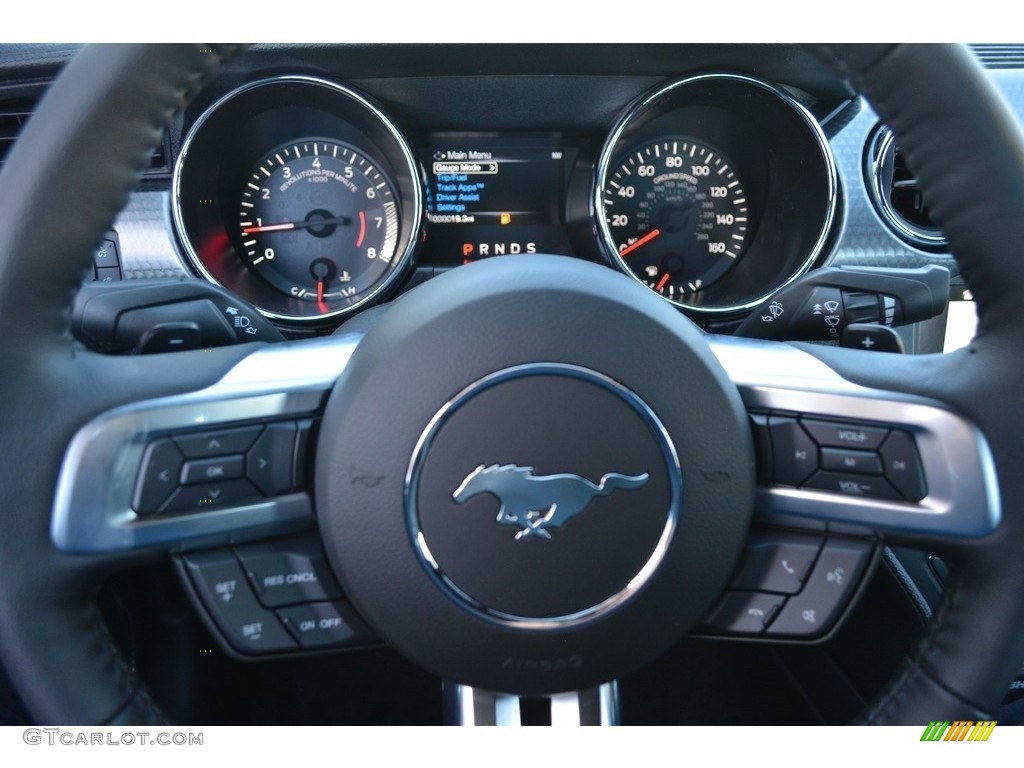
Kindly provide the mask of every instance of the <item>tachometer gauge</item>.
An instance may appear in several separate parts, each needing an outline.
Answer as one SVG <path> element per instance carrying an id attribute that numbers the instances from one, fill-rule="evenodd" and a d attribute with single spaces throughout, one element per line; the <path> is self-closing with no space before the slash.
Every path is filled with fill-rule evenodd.
<path id="1" fill-rule="evenodd" d="M 393 185 L 374 163 L 348 144 L 320 139 L 306 139 L 278 147 L 261 160 L 246 181 L 240 198 L 236 249 L 252 270 L 278 291 L 299 300 L 318 304 L 321 313 L 358 303 L 388 277 L 394 267 L 398 232 L 398 220 Z"/>
<path id="2" fill-rule="evenodd" d="M 680 136 L 654 141 L 634 149 L 610 169 L 603 191 L 604 222 L 621 267 L 670 300 L 680 300 L 709 286 L 722 277 L 743 255 L 747 241 L 748 207 L 742 184 L 731 162 L 721 151 L 706 143 L 688 137 Z"/>
<path id="3" fill-rule="evenodd" d="M 285 328 L 296 330 L 302 325 L 330 326 L 391 295 L 413 267 L 414 253 L 422 235 L 423 192 L 421 168 L 405 138 L 385 114 L 365 97 L 339 84 L 299 75 L 274 77 L 242 86 L 220 97 L 200 114 L 186 135 L 175 167 L 172 216 L 185 254 L 197 275 L 227 289 Z"/>

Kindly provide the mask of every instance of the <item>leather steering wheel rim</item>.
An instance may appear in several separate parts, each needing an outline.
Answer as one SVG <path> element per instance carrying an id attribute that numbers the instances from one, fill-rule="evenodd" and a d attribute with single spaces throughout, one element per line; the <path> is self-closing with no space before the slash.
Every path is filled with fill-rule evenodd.
<path id="1" fill-rule="evenodd" d="M 4 411 L 0 484 L 7 502 L 0 511 L 5 536 L 0 539 L 0 655 L 31 713 L 41 723 L 159 723 L 164 717 L 114 646 L 95 605 L 95 592 L 105 575 L 125 565 L 125 558 L 75 557 L 58 552 L 50 541 L 49 519 L 60 461 L 72 434 L 94 415 L 128 400 L 194 390 L 214 382 L 251 348 L 235 346 L 211 355 L 184 353 L 136 358 L 108 358 L 80 349 L 69 334 L 68 307 L 97 238 L 125 203 L 171 115 L 214 74 L 228 49 L 183 45 L 151 47 L 131 45 L 88 48 L 70 63 L 37 111 L 0 176 L 0 316 L 9 330 L 2 343 L 8 373 L 0 384 Z M 1024 236 L 1018 201 L 1024 200 L 1024 142 L 1017 124 L 966 49 L 952 46 L 844 46 L 819 49 L 820 56 L 870 99 L 917 171 L 928 204 L 947 235 L 979 307 L 979 332 L 969 348 L 953 354 L 890 360 L 886 366 L 862 367 L 863 357 L 838 350 L 804 347 L 850 380 L 872 387 L 921 394 L 946 403 L 970 418 L 988 438 L 997 468 L 1003 515 L 998 531 L 981 541 L 959 543 L 939 539 L 934 546 L 953 564 L 953 577 L 925 639 L 863 716 L 864 722 L 890 724 L 945 719 L 988 719 L 1024 652 L 1024 561 L 1018 551 L 1024 539 L 1024 474 L 1010 471 L 1024 458 L 1018 433 L 1024 419 L 1016 384 L 1021 378 L 1024 319 L 1015 305 L 1024 294 L 1024 265 L 1014 252 Z M 951 163 L 947 150 L 952 144 L 965 150 Z"/>

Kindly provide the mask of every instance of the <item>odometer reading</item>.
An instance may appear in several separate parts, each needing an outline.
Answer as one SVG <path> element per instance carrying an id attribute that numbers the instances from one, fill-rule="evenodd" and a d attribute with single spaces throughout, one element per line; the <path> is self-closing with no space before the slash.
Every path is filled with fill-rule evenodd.
<path id="1" fill-rule="evenodd" d="M 748 238 L 748 205 L 742 185 L 729 159 L 712 146 L 685 136 L 658 140 L 633 149 L 610 168 L 602 188 L 606 232 L 620 266 L 655 291 L 672 301 L 683 303 L 688 295 L 697 293 L 721 278 L 742 257 Z"/>
<path id="2" fill-rule="evenodd" d="M 393 185 L 371 161 L 355 149 L 340 142 L 309 139 L 290 143 L 269 153 L 248 177 L 240 198 L 238 227 L 241 259 L 276 290 L 298 301 L 316 303 L 320 313 L 330 313 L 362 302 L 372 295 L 394 269 L 399 225 Z"/>

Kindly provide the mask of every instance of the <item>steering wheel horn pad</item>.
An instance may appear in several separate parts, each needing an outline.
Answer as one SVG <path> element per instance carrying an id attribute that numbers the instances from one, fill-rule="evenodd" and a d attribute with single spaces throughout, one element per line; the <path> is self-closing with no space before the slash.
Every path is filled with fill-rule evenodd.
<path id="1" fill-rule="evenodd" d="M 391 645 L 443 678 L 496 691 L 547 694 L 596 686 L 655 658 L 693 626 L 719 597 L 743 549 L 753 505 L 753 452 L 745 411 L 735 388 L 693 324 L 641 287 L 602 267 L 567 258 L 540 255 L 480 262 L 440 276 L 395 303 L 365 335 L 333 391 L 323 418 L 317 453 L 317 508 L 327 551 L 350 600 Z"/>

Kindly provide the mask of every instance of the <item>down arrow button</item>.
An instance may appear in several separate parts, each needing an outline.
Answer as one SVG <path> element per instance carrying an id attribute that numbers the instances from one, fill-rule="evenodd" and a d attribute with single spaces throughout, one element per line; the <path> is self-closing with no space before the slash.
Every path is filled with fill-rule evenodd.
<path id="1" fill-rule="evenodd" d="M 288 492 L 293 487 L 292 472 L 292 463 L 297 429 L 294 422 L 289 421 L 268 424 L 265 430 L 247 454 L 246 467 L 246 477 L 267 496 L 274 496 Z"/>

